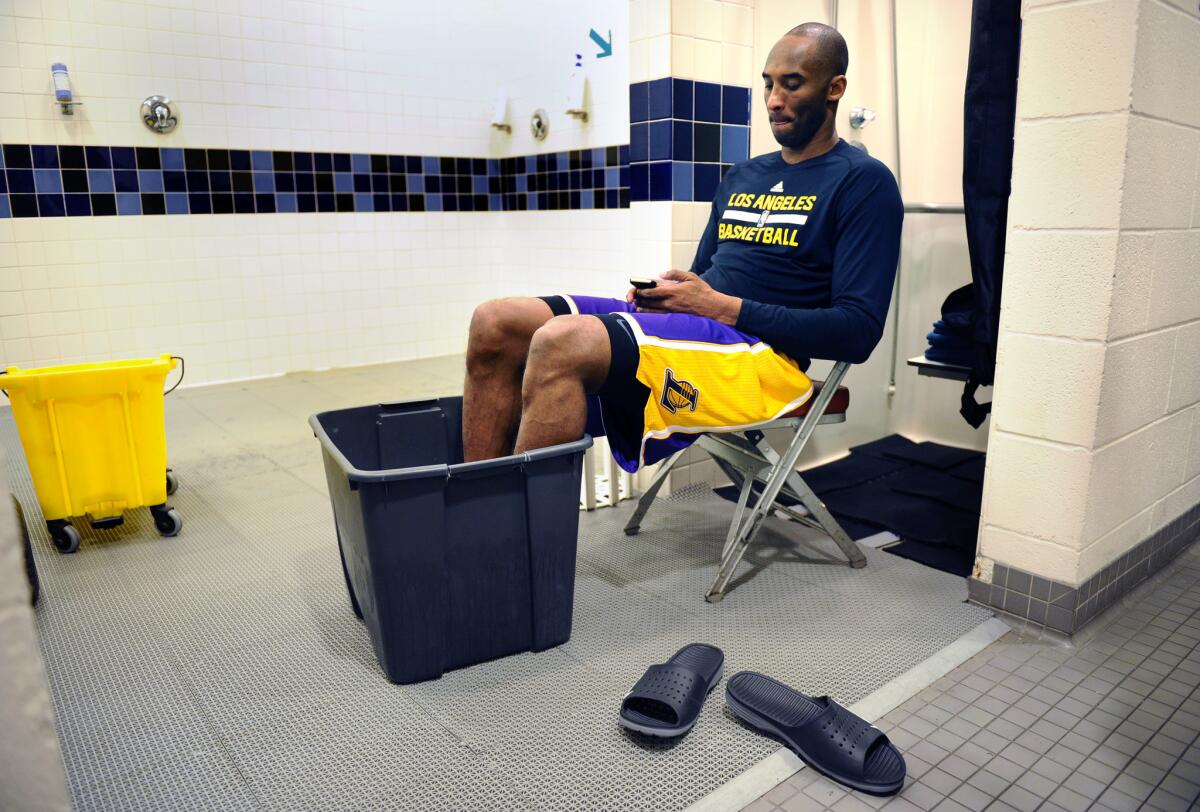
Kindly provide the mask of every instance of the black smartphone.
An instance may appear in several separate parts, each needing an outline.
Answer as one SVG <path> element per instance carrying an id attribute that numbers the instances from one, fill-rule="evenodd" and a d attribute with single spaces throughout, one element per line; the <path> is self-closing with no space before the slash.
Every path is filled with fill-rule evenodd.
<path id="1" fill-rule="evenodd" d="M 637 290 L 644 290 L 654 288 L 657 286 L 656 280 L 648 278 L 630 278 L 629 281 L 632 286 Z"/>

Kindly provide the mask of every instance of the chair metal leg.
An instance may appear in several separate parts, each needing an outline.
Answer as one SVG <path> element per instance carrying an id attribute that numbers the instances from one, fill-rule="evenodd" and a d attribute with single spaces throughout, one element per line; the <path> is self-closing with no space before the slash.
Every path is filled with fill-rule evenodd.
<path id="1" fill-rule="evenodd" d="M 664 461 L 655 475 L 646 491 L 641 496 L 635 509 L 624 528 L 625 535 L 636 535 L 640 528 L 640 522 L 653 502 L 671 470 L 685 451 L 681 450 Z"/>
<path id="2" fill-rule="evenodd" d="M 853 568 L 860 568 L 866 566 L 866 559 L 860 548 L 848 535 L 828 510 L 820 499 L 795 471 L 790 471 L 786 478 L 786 483 L 796 495 L 804 506 L 839 547 L 848 560 L 849 565 Z M 777 465 L 780 457 L 764 438 L 757 443 L 758 448 L 768 460 Z"/>
<path id="3" fill-rule="evenodd" d="M 748 546 L 752 542 L 765 518 L 771 510 L 780 491 L 789 478 L 781 473 L 793 471 L 797 460 L 821 416 L 825 411 L 849 365 L 840 361 L 835 365 L 807 415 L 783 455 L 774 454 L 772 472 L 767 478 L 763 490 L 750 514 L 743 519 L 727 555 L 723 559 L 714 582 L 705 597 L 708 602 L 719 602 Z M 808 494 L 818 503 L 810 489 L 804 486 Z"/>

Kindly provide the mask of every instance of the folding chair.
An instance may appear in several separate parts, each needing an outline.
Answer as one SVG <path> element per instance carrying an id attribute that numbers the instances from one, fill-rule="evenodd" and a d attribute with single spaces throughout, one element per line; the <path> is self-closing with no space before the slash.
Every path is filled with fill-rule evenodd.
<path id="1" fill-rule="evenodd" d="M 739 497 L 724 546 L 717 576 L 705 597 L 708 602 L 719 602 L 746 550 L 757 534 L 763 521 L 773 508 L 805 524 L 826 532 L 844 553 L 851 567 L 862 568 L 867 559 L 793 467 L 817 424 L 843 423 L 849 403 L 849 390 L 839 384 L 850 367 L 847 362 L 837 362 L 825 381 L 813 381 L 815 392 L 807 403 L 785 416 L 755 429 L 705 434 L 695 444 L 709 453 L 717 464 L 739 489 Z M 627 535 L 637 535 L 642 520 L 672 468 L 684 452 L 680 451 L 665 461 L 642 496 L 624 529 Z M 795 433 L 782 456 L 765 440 L 764 429 L 791 428 Z M 801 503 L 807 514 L 776 501 L 780 494 Z M 761 493 L 747 515 L 750 494 L 756 481 L 762 486 Z"/>

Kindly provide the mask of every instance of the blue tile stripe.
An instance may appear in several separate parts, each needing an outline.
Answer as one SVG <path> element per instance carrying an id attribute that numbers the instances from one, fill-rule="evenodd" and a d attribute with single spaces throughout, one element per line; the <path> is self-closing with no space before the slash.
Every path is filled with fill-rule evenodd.
<path id="1" fill-rule="evenodd" d="M 630 85 L 630 199 L 635 202 L 668 200 L 710 202 L 715 194 L 717 186 L 729 166 L 749 159 L 750 88 L 668 77 Z"/>
<path id="2" fill-rule="evenodd" d="M 630 146 L 622 145 L 500 159 L 307 152 L 142 147 L 0 144 L 0 217 L 44 217 L 302 212 L 510 211 L 627 208 L 630 203 Z"/>

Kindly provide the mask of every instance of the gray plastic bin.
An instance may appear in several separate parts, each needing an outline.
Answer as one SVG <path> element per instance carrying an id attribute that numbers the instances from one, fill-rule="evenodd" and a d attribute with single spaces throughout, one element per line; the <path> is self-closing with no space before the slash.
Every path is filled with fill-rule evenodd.
<path id="1" fill-rule="evenodd" d="M 410 683 L 439 677 L 448 670 L 524 651 L 538 651 L 561 644 L 570 638 L 583 452 L 593 443 L 590 437 L 525 454 L 462 464 L 461 397 L 351 408 L 315 414 L 309 421 L 321 445 L 350 601 L 356 613 L 366 622 L 378 661 L 391 682 Z"/>

